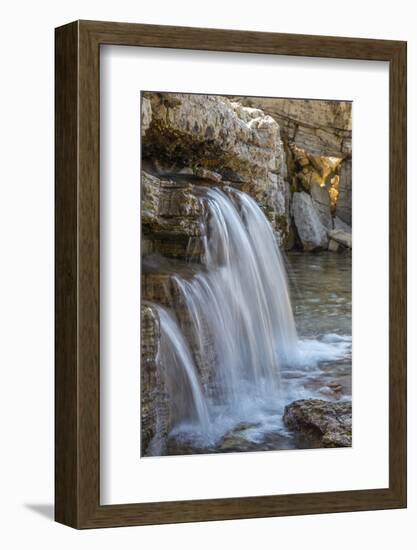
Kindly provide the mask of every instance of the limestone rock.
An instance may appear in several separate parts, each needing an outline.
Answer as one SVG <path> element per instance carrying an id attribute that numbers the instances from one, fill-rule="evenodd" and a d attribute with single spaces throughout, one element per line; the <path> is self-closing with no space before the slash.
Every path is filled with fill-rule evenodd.
<path id="1" fill-rule="evenodd" d="M 329 251 L 333 252 L 337 252 L 342 248 L 340 244 L 336 241 L 330 238 L 329 240 L 328 249 Z"/>
<path id="2" fill-rule="evenodd" d="M 325 447 L 350 447 L 352 444 L 352 403 L 347 401 L 332 402 L 316 399 L 310 400 L 298 400 L 285 407 L 283 419 L 287 427 L 301 434 L 306 437 L 317 440 L 320 446 Z"/>
<path id="3" fill-rule="evenodd" d="M 216 183 L 220 183 L 222 179 L 222 175 L 218 173 L 208 169 L 200 167 L 197 167 L 194 171 L 195 175 L 204 179 L 210 180 Z"/>
<path id="4" fill-rule="evenodd" d="M 157 362 L 159 339 L 159 325 L 157 317 L 151 306 L 142 303 L 141 310 L 141 452 L 143 456 L 149 454 L 161 454 L 170 426 L 170 409 L 166 385 Z"/>
<path id="5" fill-rule="evenodd" d="M 278 171 L 276 151 L 280 141 L 279 126 L 273 119 L 258 110 L 248 109 L 219 96 L 187 94 L 165 94 L 147 93 L 144 98 L 151 102 L 152 110 L 152 121 L 144 142 L 145 154 L 147 149 L 159 150 L 160 155 L 184 166 L 191 166 L 197 161 L 202 167 L 210 169 L 215 166 L 218 172 L 237 172 L 247 180 L 259 176 L 265 180 L 269 169 Z"/>
<path id="6" fill-rule="evenodd" d="M 298 192 L 293 194 L 292 210 L 294 221 L 300 240 L 305 251 L 311 251 L 319 249 L 327 249 L 328 241 L 327 232 L 320 219 L 313 202 L 311 196 L 304 192 Z"/>
<path id="7" fill-rule="evenodd" d="M 220 185 L 232 185 L 250 194 L 268 216 L 279 240 L 283 242 L 288 234 L 289 222 L 289 186 L 285 180 L 286 170 L 285 156 L 279 126 L 276 121 L 261 110 L 244 106 L 225 97 L 206 95 L 159 93 L 146 92 L 143 99 L 149 102 L 152 115 L 150 123 L 143 140 L 143 156 L 145 161 L 157 159 L 160 172 L 188 174 L 209 180 Z"/>

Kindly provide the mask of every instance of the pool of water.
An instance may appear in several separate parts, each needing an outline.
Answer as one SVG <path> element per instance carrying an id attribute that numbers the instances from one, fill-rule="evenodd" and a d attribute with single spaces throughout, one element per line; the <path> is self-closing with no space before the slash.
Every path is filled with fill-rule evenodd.
<path id="1" fill-rule="evenodd" d="M 289 392 L 293 397 L 304 398 L 351 399 L 352 341 L 352 320 L 351 311 L 352 307 L 351 276 L 352 261 L 350 253 L 338 254 L 326 252 L 316 254 L 292 253 L 287 255 L 286 262 L 291 291 L 291 300 L 301 349 L 316 358 L 315 365 L 310 365 L 308 360 L 298 369 L 290 365 L 283 371 L 283 377 L 288 383 Z"/>

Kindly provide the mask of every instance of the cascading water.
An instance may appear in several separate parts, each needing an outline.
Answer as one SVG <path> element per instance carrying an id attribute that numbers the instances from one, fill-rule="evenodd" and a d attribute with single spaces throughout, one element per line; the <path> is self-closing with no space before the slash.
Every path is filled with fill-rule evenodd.
<path id="1" fill-rule="evenodd" d="M 253 398 L 269 395 L 279 396 L 280 384 L 280 364 L 287 361 L 296 354 L 297 340 L 285 273 L 272 230 L 262 212 L 253 200 L 243 193 L 230 189 L 230 197 L 218 189 L 208 190 L 206 199 L 209 213 L 207 237 L 204 241 L 203 261 L 206 269 L 189 281 L 176 280 L 191 315 L 195 335 L 199 344 L 203 346 L 202 330 L 208 330 L 216 355 L 213 383 L 217 390 L 213 393 L 235 408 L 243 404 L 247 393 Z M 204 349 L 200 349 L 200 355 L 204 355 Z"/>
<path id="2" fill-rule="evenodd" d="M 156 306 L 160 325 L 161 335 L 158 361 L 163 361 L 166 370 L 165 375 L 169 393 L 176 398 L 172 400 L 172 415 L 174 420 L 195 419 L 204 431 L 209 432 L 210 425 L 208 409 L 196 372 L 192 357 L 187 343 L 176 320 L 168 310 L 161 306 Z"/>
<path id="3" fill-rule="evenodd" d="M 196 433 L 204 445 L 210 445 L 240 421 L 258 421 L 266 412 L 275 423 L 284 401 L 280 370 L 301 364 L 303 352 L 298 340 L 291 305 L 285 267 L 270 224 L 255 201 L 246 194 L 231 188 L 224 190 L 206 189 L 201 198 L 206 207 L 205 235 L 202 239 L 201 270 L 189 280 L 178 275 L 173 275 L 172 280 L 179 292 L 188 317 L 187 331 L 166 308 L 156 305 L 160 323 L 161 337 L 158 359 L 164 370 L 175 426 L 173 432 L 188 430 Z"/>

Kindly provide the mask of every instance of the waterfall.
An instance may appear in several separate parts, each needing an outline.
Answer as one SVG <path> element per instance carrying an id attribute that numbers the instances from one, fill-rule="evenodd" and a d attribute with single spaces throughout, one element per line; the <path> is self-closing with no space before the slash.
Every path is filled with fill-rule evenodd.
<path id="1" fill-rule="evenodd" d="M 278 403 L 281 393 L 280 368 L 297 360 L 297 335 L 290 300 L 285 267 L 270 224 L 256 202 L 245 193 L 229 188 L 224 190 L 207 189 L 201 198 L 206 208 L 205 235 L 202 239 L 201 270 L 190 279 L 176 275 L 171 278 L 179 292 L 188 318 L 188 333 L 167 309 L 157 305 L 156 309 L 160 320 L 161 339 L 158 360 L 164 369 L 174 417 L 179 422 L 195 423 L 203 433 L 210 434 L 210 428 L 215 422 L 214 417 L 220 406 L 224 416 L 244 417 L 248 404 L 268 401 Z M 203 377 L 202 357 L 209 364 L 210 374 Z"/>
<path id="2" fill-rule="evenodd" d="M 206 401 L 202 392 L 188 344 L 182 333 L 176 320 L 168 310 L 160 305 L 155 306 L 158 314 L 161 334 L 157 360 L 164 370 L 165 381 L 171 398 L 171 412 L 174 420 L 196 419 L 203 432 L 210 433 L 209 415 Z"/>

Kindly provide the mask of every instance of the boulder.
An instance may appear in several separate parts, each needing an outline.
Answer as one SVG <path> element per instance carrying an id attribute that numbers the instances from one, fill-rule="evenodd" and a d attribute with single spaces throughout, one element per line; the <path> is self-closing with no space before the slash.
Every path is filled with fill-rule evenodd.
<path id="1" fill-rule="evenodd" d="M 346 233 L 352 234 L 352 227 L 336 216 L 336 217 L 333 218 L 333 229 L 338 230 L 340 230 Z"/>
<path id="2" fill-rule="evenodd" d="M 309 439 L 315 440 L 320 447 L 350 447 L 352 444 L 352 406 L 351 402 L 344 401 L 332 402 L 316 399 L 309 400 L 298 400 L 285 407 L 283 418 L 285 425 L 290 429 Z"/>
<path id="3" fill-rule="evenodd" d="M 304 192 L 297 192 L 293 194 L 292 211 L 295 226 L 304 251 L 311 251 L 321 249 L 327 249 L 328 243 L 328 238 L 326 229 L 322 223 L 315 207 L 311 196 Z"/>
<path id="4" fill-rule="evenodd" d="M 142 162 L 153 162 L 155 176 L 165 176 L 179 173 L 193 177 L 200 177 L 219 185 L 232 185 L 250 194 L 268 216 L 280 242 L 285 241 L 289 226 L 288 206 L 289 186 L 285 180 L 286 170 L 285 156 L 278 123 L 270 116 L 265 114 L 262 110 L 244 106 L 225 97 L 209 95 L 144 92 L 142 125 L 146 130 L 142 142 Z"/>
<path id="5" fill-rule="evenodd" d="M 274 118 L 280 126 L 283 139 L 294 142 L 299 146 L 313 154 L 337 157 L 343 158 L 351 153 L 352 118 L 351 117 L 352 103 L 347 101 L 302 100 L 298 99 L 253 97 L 241 97 L 238 99 L 248 106 L 260 109 Z"/>
<path id="6" fill-rule="evenodd" d="M 330 204 L 330 199 L 329 194 L 325 186 L 313 185 L 310 188 L 310 194 L 312 198 L 314 206 L 317 212 L 319 218 L 322 224 L 327 230 L 331 230 L 333 227 L 333 221 L 331 213 Z"/>
<path id="7" fill-rule="evenodd" d="M 328 234 L 330 239 L 337 242 L 338 243 L 343 246 L 350 249 L 352 248 L 352 237 L 351 233 L 348 233 L 341 230 L 331 230 Z"/>
<path id="8" fill-rule="evenodd" d="M 352 224 L 352 158 L 347 158 L 341 163 L 339 182 L 339 191 L 336 208 L 336 214 L 342 221 L 351 226 Z"/>
<path id="9" fill-rule="evenodd" d="M 169 401 L 163 374 L 157 359 L 160 339 L 158 318 L 152 307 L 142 302 L 141 309 L 141 433 L 141 456 L 163 453 L 165 442 L 171 425 Z"/>

